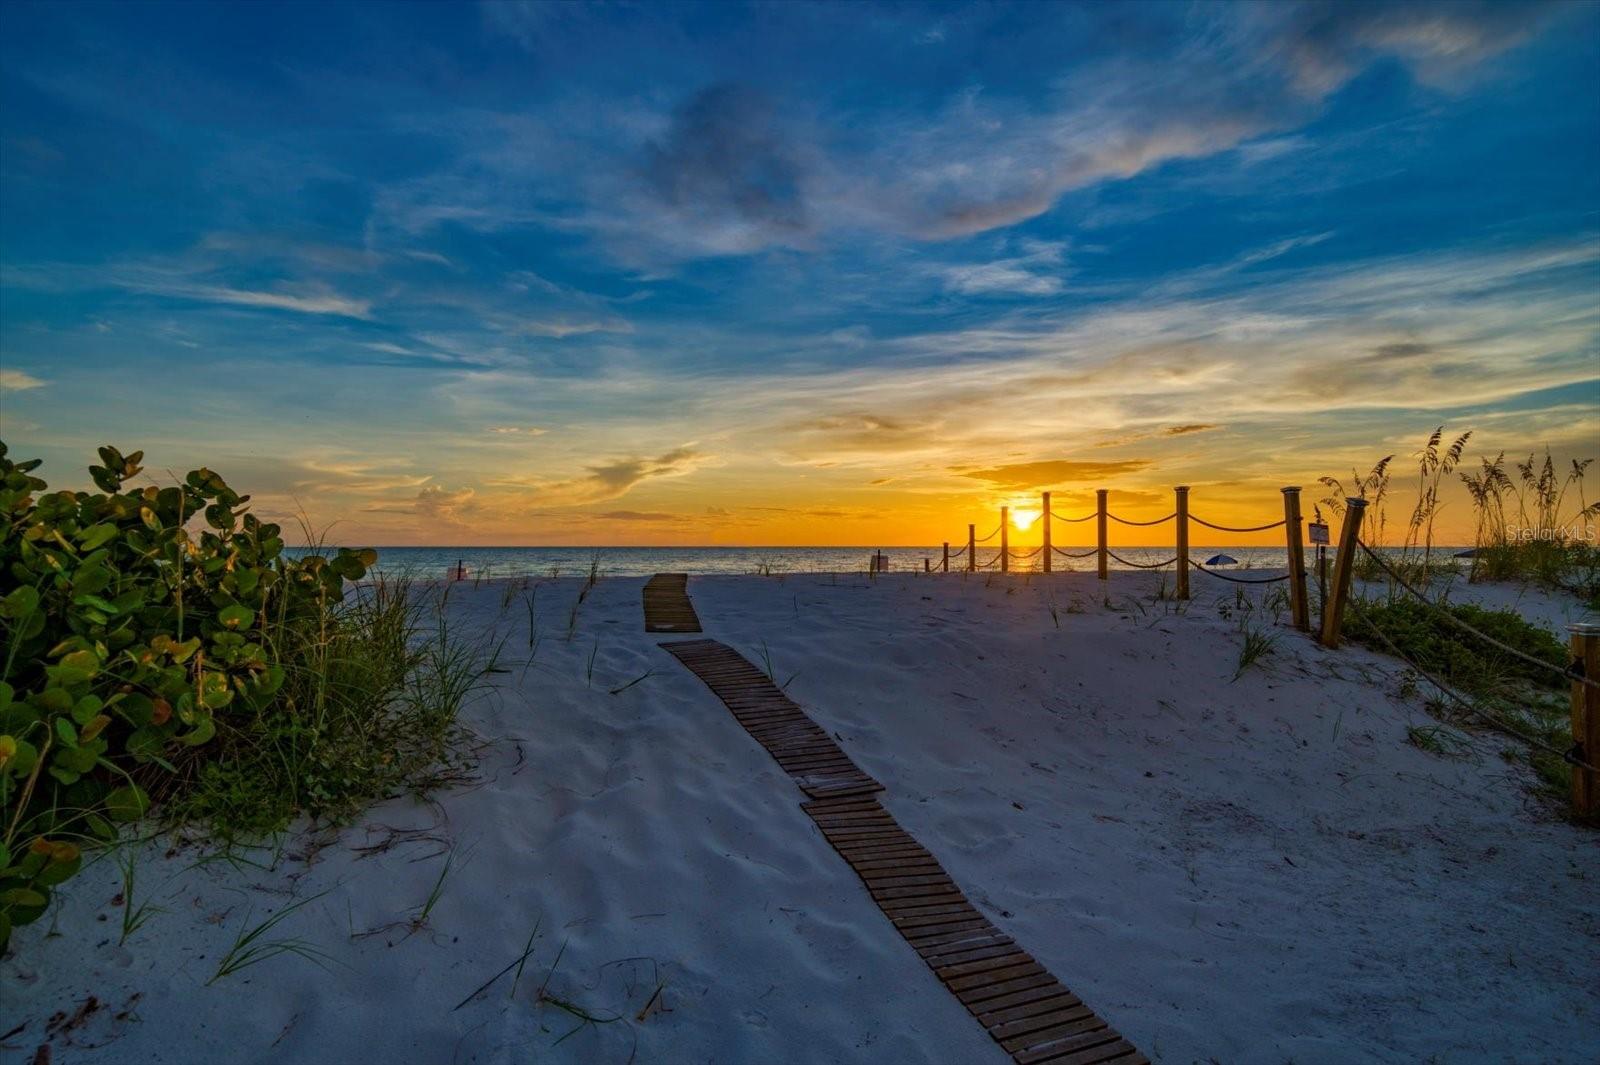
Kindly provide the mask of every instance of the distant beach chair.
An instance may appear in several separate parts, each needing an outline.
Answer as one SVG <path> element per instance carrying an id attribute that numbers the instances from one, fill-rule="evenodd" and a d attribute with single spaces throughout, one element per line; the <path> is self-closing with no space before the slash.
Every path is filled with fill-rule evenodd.
<path id="1" fill-rule="evenodd" d="M 889 572 L 889 557 L 884 553 L 880 551 L 875 553 L 871 558 L 871 568 L 873 572 Z"/>
<path id="2" fill-rule="evenodd" d="M 459 581 L 467 579 L 469 574 L 467 569 L 464 564 L 464 560 L 458 560 L 457 564 L 448 571 L 447 579 Z"/>

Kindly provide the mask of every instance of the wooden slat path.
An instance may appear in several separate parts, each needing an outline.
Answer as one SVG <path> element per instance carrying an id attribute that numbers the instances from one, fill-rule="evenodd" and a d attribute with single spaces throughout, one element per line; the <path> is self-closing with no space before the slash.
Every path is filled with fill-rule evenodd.
<path id="1" fill-rule="evenodd" d="M 829 842 L 854 869 L 877 905 L 933 972 L 1019 1065 L 1148 1065 L 1148 1059 L 974 907 L 934 857 L 894 820 L 873 795 L 815 799 L 801 804 Z"/>
<path id="2" fill-rule="evenodd" d="M 965 1007 L 1019 1065 L 1148 1065 L 1148 1059 L 977 910 L 930 852 L 905 831 L 877 801 L 882 785 L 859 769 L 825 731 L 817 725 L 760 670 L 728 646 L 710 639 L 667 642 L 661 645 L 704 682 L 754 738 L 788 771 L 811 800 L 801 804 L 831 845 L 860 876 L 870 896 L 901 935 Z"/>
<path id="3" fill-rule="evenodd" d="M 698 633 L 702 631 L 700 622 L 686 591 L 687 574 L 657 574 L 647 581 L 642 590 L 646 632 L 677 633 Z"/>
<path id="4" fill-rule="evenodd" d="M 760 670 L 728 646 L 710 639 L 664 642 L 661 647 L 676 657 L 721 699 L 733 715 L 794 779 L 802 790 L 813 799 L 855 796 L 882 790 L 882 785 L 858 768 L 823 729 L 817 725 Z"/>

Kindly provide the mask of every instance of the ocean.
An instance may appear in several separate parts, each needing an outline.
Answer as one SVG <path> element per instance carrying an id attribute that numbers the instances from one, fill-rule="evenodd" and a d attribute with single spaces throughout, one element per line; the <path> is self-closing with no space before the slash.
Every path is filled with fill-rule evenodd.
<path id="1" fill-rule="evenodd" d="M 379 559 L 376 569 L 383 574 L 427 578 L 451 576 L 459 563 L 469 578 L 576 576 L 586 573 L 595 561 L 603 574 L 613 576 L 645 576 L 660 572 L 685 572 L 693 574 L 720 574 L 865 572 L 876 549 L 887 555 L 890 572 L 922 571 L 925 558 L 933 570 L 941 568 L 942 546 L 926 547 L 562 547 L 378 547 Z M 1287 564 L 1284 548 L 1191 545 L 1191 558 L 1202 563 L 1220 553 L 1238 560 L 1238 565 L 1222 567 L 1230 571 L 1243 568 L 1281 569 Z M 1173 547 L 1116 547 L 1111 549 L 1129 563 L 1148 565 L 1172 558 Z M 1041 559 L 1034 548 L 1013 548 L 1012 571 L 1037 571 Z M 1056 554 L 1053 570 L 1093 570 L 1095 557 L 1069 559 Z M 984 566 L 998 555 L 998 547 L 979 544 L 978 561 Z M 965 557 L 951 562 L 951 571 L 965 569 Z M 1135 568 L 1115 559 L 1110 559 L 1111 569 Z M 1308 561 L 1315 556 L 1307 547 Z"/>

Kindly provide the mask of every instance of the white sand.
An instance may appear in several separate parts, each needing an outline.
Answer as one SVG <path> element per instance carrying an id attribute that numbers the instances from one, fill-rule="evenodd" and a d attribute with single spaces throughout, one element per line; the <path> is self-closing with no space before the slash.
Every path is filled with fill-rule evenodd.
<path id="1" fill-rule="evenodd" d="M 1553 818 L 1482 739 L 1476 762 L 1448 762 L 1405 743 L 1406 725 L 1430 723 L 1416 699 L 1397 696 L 1394 664 L 1355 648 L 1330 653 L 1284 628 L 1274 653 L 1232 683 L 1240 638 L 1230 589 L 1196 581 L 1197 601 L 1183 616 L 1150 599 L 1153 577 L 1115 574 L 1109 610 L 1087 574 L 1050 578 L 887 577 L 695 578 L 689 587 L 708 631 L 772 670 L 861 766 L 888 786 L 885 803 L 944 863 L 980 908 L 1152 1057 L 1165 1061 L 1600 1061 L 1600 841 Z M 167 909 L 118 948 L 117 870 L 104 860 L 72 882 L 55 917 L 20 931 L 0 972 L 0 1032 L 24 1024 L 0 1053 L 26 1061 L 54 1011 L 73 1012 L 91 993 L 105 1006 L 56 1040 L 55 1062 L 256 1061 L 1006 1061 L 1002 1052 L 919 962 L 799 809 L 800 792 L 699 682 L 642 633 L 638 579 L 604 580 L 582 609 L 573 642 L 562 639 L 576 580 L 541 583 L 542 641 L 531 670 L 518 663 L 470 713 L 488 748 L 479 786 L 442 794 L 434 806 L 395 800 L 341 833 L 291 838 L 271 872 L 148 853 L 140 888 Z M 282 956 L 205 987 L 237 930 L 292 900 L 326 892 L 278 928 L 329 952 L 328 971 Z M 459 618 L 509 632 L 508 657 L 527 651 L 520 602 L 501 616 L 501 587 L 452 592 Z M 350 933 L 404 920 L 423 903 L 449 846 L 458 859 L 427 929 L 352 939 Z M 461 1010 L 451 1008 L 519 954 L 537 920 L 541 931 L 513 999 L 509 974 Z M 351 851 L 394 828 L 425 832 L 368 858 Z M 538 995 L 546 994 L 619 1021 L 590 1027 Z M 663 1010 L 635 1019 L 660 983 Z M 656 674 L 614 697 L 606 692 L 652 669 Z"/>

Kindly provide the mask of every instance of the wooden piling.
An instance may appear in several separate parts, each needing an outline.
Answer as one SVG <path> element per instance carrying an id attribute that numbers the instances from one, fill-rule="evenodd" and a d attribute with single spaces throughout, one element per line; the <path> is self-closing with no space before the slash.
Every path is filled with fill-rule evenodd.
<path id="1" fill-rule="evenodd" d="M 1282 489 L 1284 504 L 1286 546 L 1292 620 L 1295 626 L 1302 631 L 1310 631 L 1310 623 L 1300 505 L 1300 486 L 1287 486 Z"/>
<path id="2" fill-rule="evenodd" d="M 1097 566 L 1098 578 L 1103 581 L 1108 579 L 1107 506 L 1108 489 L 1097 489 L 1097 533 L 1098 539 Z"/>
<path id="3" fill-rule="evenodd" d="M 1009 506 L 1001 506 L 1000 511 L 1000 572 L 1009 572 Z"/>
<path id="4" fill-rule="evenodd" d="M 949 545 L 947 541 L 943 543 L 942 572 L 948 573 L 949 569 Z"/>
<path id="5" fill-rule="evenodd" d="M 1188 500 L 1189 486 L 1181 485 L 1174 488 L 1175 502 L 1176 585 L 1175 596 L 1178 600 L 1190 599 L 1189 523 L 1188 512 Z"/>
<path id="6" fill-rule="evenodd" d="M 1042 492 L 1042 511 L 1041 520 L 1043 524 L 1041 556 L 1042 560 L 1042 571 L 1049 574 L 1052 569 L 1052 539 L 1051 492 Z"/>
<path id="7" fill-rule="evenodd" d="M 975 524 L 969 524 L 969 536 L 967 544 L 967 556 L 968 564 L 967 569 L 974 572 L 976 568 L 975 557 Z"/>
<path id="8" fill-rule="evenodd" d="M 1571 729 L 1577 758 L 1592 765 L 1600 763 L 1600 689 L 1585 683 L 1579 678 L 1600 679 L 1600 622 L 1578 622 L 1569 625 L 1574 675 L 1571 685 Z M 1571 796 L 1575 811 L 1581 817 L 1600 817 L 1600 774 L 1574 764 L 1571 771 Z"/>
<path id="9" fill-rule="evenodd" d="M 1330 648 L 1336 648 L 1339 644 L 1344 610 L 1347 604 L 1362 520 L 1367 502 L 1364 498 L 1348 498 L 1335 563 L 1330 598 L 1324 609 L 1321 643 Z"/>

